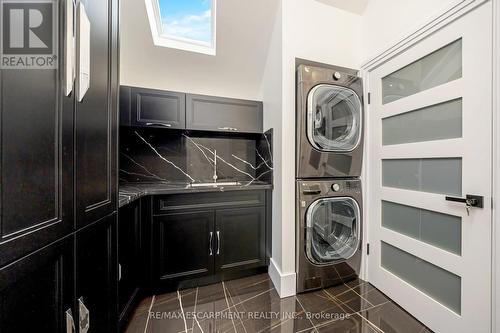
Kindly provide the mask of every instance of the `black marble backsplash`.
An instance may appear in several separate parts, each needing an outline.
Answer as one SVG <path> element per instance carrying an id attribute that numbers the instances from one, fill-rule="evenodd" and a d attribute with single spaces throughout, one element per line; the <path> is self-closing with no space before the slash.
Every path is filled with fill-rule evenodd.
<path id="1" fill-rule="evenodd" d="M 228 181 L 262 181 L 271 183 L 273 170 L 272 157 L 272 129 L 262 135 L 225 135 L 218 133 L 175 131 L 162 129 L 121 127 L 120 132 L 120 182 L 213 182 L 215 154 L 217 165 L 217 182 Z"/>

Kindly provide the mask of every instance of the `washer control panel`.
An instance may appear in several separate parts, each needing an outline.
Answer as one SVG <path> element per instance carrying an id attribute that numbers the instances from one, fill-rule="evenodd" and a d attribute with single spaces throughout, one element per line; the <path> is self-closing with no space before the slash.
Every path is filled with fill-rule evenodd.
<path id="1" fill-rule="evenodd" d="M 337 181 L 335 181 L 331 183 L 330 188 L 332 192 L 337 193 L 356 193 L 360 192 L 360 188 L 361 186 L 359 181 L 341 180 Z"/>

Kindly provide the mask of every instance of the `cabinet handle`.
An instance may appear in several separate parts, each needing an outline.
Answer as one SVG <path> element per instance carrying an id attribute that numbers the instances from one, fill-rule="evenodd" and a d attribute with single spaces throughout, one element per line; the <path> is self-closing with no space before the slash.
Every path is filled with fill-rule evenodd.
<path id="1" fill-rule="evenodd" d="M 78 91 L 78 102 L 82 102 L 83 99 L 87 92 L 90 87 L 90 58 L 91 54 L 90 49 L 90 34 L 91 24 L 86 12 L 84 4 L 80 2 L 79 4 L 78 17 L 78 29 L 79 33 L 78 38 L 79 45 L 78 49 L 79 63 L 79 69 L 78 80 L 79 84 Z"/>
<path id="2" fill-rule="evenodd" d="M 66 83 L 65 92 L 66 96 L 69 96 L 73 90 L 74 81 L 75 75 L 75 56 L 74 17 L 74 10 L 75 4 L 74 0 L 66 0 L 66 46 L 65 50 L 66 70 Z"/>
<path id="3" fill-rule="evenodd" d="M 169 128 L 173 126 L 171 124 L 163 123 L 146 123 L 146 126 L 160 126 L 167 127 Z"/>
<path id="4" fill-rule="evenodd" d="M 234 131 L 238 131 L 238 129 L 233 127 L 220 127 L 217 129 L 221 130 Z"/>
<path id="5" fill-rule="evenodd" d="M 83 299 L 83 297 L 78 298 L 79 308 L 79 333 L 86 333 L 89 331 L 90 325 L 90 313 L 89 309 L 85 306 Z"/>
<path id="6" fill-rule="evenodd" d="M 212 244 L 213 236 L 213 232 L 210 232 L 209 247 L 209 255 L 211 256 L 213 255 Z"/>
<path id="7" fill-rule="evenodd" d="M 220 232 L 218 231 L 216 232 L 217 236 L 217 250 L 216 254 L 219 255 L 220 253 Z"/>
<path id="8" fill-rule="evenodd" d="M 75 331 L 75 326 L 74 319 L 72 315 L 72 311 L 73 310 L 69 309 L 65 312 L 66 326 L 66 333 L 74 333 Z"/>

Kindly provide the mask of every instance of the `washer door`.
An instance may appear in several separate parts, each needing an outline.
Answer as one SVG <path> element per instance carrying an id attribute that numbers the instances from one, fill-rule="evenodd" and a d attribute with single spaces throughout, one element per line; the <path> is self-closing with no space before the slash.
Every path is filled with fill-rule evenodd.
<path id="1" fill-rule="evenodd" d="M 326 84 L 322 84 L 314 87 L 308 94 L 307 109 L 307 133 L 310 143 L 317 149 L 321 151 L 342 152 L 346 152 L 351 151 L 359 145 L 362 131 L 362 104 L 357 94 L 351 89 L 339 86 Z"/>
<path id="2" fill-rule="evenodd" d="M 317 200 L 310 205 L 306 213 L 306 254 L 309 260 L 315 264 L 325 264 L 338 262 L 348 259 L 354 255 L 358 249 L 360 238 L 360 211 L 358 203 L 353 199 L 349 197 L 339 197 L 335 198 L 325 198 Z"/>

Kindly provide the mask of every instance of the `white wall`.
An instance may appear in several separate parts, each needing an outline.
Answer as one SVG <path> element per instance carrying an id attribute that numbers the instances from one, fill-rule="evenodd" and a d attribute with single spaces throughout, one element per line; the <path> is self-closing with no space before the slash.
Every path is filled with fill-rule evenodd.
<path id="1" fill-rule="evenodd" d="M 279 75 L 277 53 L 273 52 L 267 67 L 268 75 L 264 75 L 266 85 L 271 85 L 270 90 L 264 89 L 264 103 L 274 104 L 274 108 L 265 108 L 265 128 L 273 127 L 276 133 L 274 142 L 275 184 L 273 215 L 273 242 L 272 265 L 269 272 L 282 298 L 295 293 L 295 58 L 299 58 L 347 67 L 358 68 L 361 61 L 361 17 L 314 0 L 282 0 L 282 21 L 281 82 L 266 82 L 267 78 Z M 279 84 L 281 84 L 281 101 L 276 101 L 270 96 L 274 93 L 279 96 Z"/>
<path id="2" fill-rule="evenodd" d="M 121 84 L 161 89 L 229 97 L 262 100 L 261 86 L 264 67 L 268 51 L 270 34 L 279 0 L 235 0 L 219 1 L 217 9 L 217 56 L 212 56 L 155 46 L 153 42 L 145 6 L 145 0 L 121 0 L 121 36 L 120 40 L 121 58 Z"/>
<path id="3" fill-rule="evenodd" d="M 399 38 L 415 30 L 425 24 L 428 18 L 442 12 L 451 5 L 462 1 L 459 0 L 370 0 L 363 13 L 363 34 L 362 39 L 363 51 L 363 61 L 373 57 L 399 40 Z"/>
<path id="4" fill-rule="evenodd" d="M 283 71 L 282 64 L 283 49 L 282 20 L 282 11 L 281 0 L 279 0 L 279 6 L 276 12 L 274 24 L 271 32 L 271 39 L 263 76 L 262 87 L 264 114 L 264 130 L 274 128 L 273 143 L 274 188 L 273 195 L 272 255 L 271 266 L 269 272 L 279 294 L 289 294 L 281 288 L 285 287 L 286 283 L 281 283 L 281 272 L 279 267 L 274 261 L 282 257 L 283 253 L 282 248 L 282 227 L 281 223 L 282 199 L 282 192 L 281 190 L 283 181 L 282 172 L 283 168 L 282 159 L 282 150 L 281 148 L 283 140 L 282 133 L 283 114 L 282 110 L 283 80 L 282 75 Z M 290 279 L 294 281 L 293 274 Z"/>

